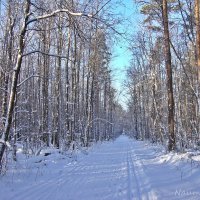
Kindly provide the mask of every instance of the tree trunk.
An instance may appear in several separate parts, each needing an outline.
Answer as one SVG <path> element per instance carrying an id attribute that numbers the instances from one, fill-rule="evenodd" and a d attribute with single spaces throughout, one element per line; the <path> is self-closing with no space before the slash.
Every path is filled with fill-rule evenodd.
<path id="1" fill-rule="evenodd" d="M 176 144 L 175 140 L 174 123 L 174 106 L 173 87 L 172 68 L 171 60 L 170 41 L 169 31 L 168 20 L 168 7 L 167 0 L 163 0 L 163 6 L 162 4 L 163 14 L 163 18 L 164 32 L 164 36 L 165 54 L 165 62 L 167 74 L 167 84 L 168 102 L 168 125 L 169 137 L 168 150 L 171 151 L 175 149 Z"/>
<path id="2" fill-rule="evenodd" d="M 199 8 L 199 0 L 195 0 L 195 13 L 196 29 L 196 43 L 197 59 L 197 64 L 198 78 L 199 83 L 200 81 L 200 23 Z"/>
<path id="3" fill-rule="evenodd" d="M 196 56 L 197 68 L 198 84 L 198 95 L 197 112 L 197 121 L 198 119 L 197 123 L 199 124 L 197 128 L 199 133 L 200 127 L 199 121 L 200 119 L 199 113 L 200 111 L 200 104 L 199 106 L 200 100 L 200 23 L 199 6 L 199 0 L 195 0 L 195 14 L 196 30 Z M 198 137 L 200 137 L 199 135 Z"/>
<path id="4" fill-rule="evenodd" d="M 28 0 L 26 1 L 25 12 L 25 16 L 23 25 L 21 31 L 19 35 L 19 47 L 16 65 L 14 69 L 12 80 L 11 92 L 9 100 L 7 116 L 6 117 L 6 122 L 4 132 L 2 136 L 2 140 L 5 142 L 0 144 L 0 166 L 2 166 L 2 161 L 6 146 L 6 142 L 8 141 L 9 137 L 10 130 L 12 122 L 13 112 L 15 103 L 15 99 L 17 88 L 18 79 L 22 63 L 24 47 L 25 47 L 24 42 L 25 44 L 25 37 L 27 29 L 27 24 L 29 17 L 30 3 L 31 5 L 30 0 Z"/>

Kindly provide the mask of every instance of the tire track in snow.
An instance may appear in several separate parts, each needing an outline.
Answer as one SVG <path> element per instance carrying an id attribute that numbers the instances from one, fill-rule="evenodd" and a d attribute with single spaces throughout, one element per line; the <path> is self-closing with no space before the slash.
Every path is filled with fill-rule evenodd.
<path id="1" fill-rule="evenodd" d="M 129 150 L 130 159 L 134 173 L 134 175 L 136 183 L 137 190 L 138 196 L 139 197 L 135 199 L 142 200 L 157 200 L 157 198 L 156 194 L 151 185 L 150 182 L 148 175 L 145 172 L 145 167 L 143 163 L 142 158 L 138 156 L 134 148 L 132 148 L 132 146 L 130 142 L 129 141 L 129 146 L 130 152 Z"/>
<path id="2" fill-rule="evenodd" d="M 136 174 L 135 166 L 134 165 L 131 155 L 130 147 L 128 144 L 127 157 L 127 169 L 128 173 L 127 171 L 128 179 L 128 199 L 131 200 L 135 199 L 142 200 L 141 195 L 140 187 L 137 175 Z M 135 190 L 136 194 L 134 192 Z"/>

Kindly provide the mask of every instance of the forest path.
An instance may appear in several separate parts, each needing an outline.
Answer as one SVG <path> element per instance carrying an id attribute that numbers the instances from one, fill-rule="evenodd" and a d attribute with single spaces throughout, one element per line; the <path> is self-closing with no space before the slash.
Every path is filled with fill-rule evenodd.
<path id="1" fill-rule="evenodd" d="M 38 167 L 38 171 L 33 173 L 23 172 L 17 177 L 15 174 L 12 183 L 8 182 L 6 188 L 0 184 L 1 192 L 0 200 L 87 200 L 141 200 L 190 199 L 186 191 L 193 191 L 191 199 L 200 199 L 200 193 L 198 193 L 200 182 L 199 178 L 194 180 L 194 185 L 191 185 L 186 178 L 192 177 L 187 174 L 194 175 L 195 171 L 191 172 L 188 171 L 189 167 L 184 169 L 188 172 L 184 178 L 180 171 L 175 163 L 171 162 L 173 155 L 165 155 L 161 152 L 161 148 L 150 146 L 144 142 L 131 140 L 126 136 L 120 136 L 115 142 L 106 142 L 100 145 L 93 146 L 88 155 L 84 155 L 78 154 L 77 161 L 71 163 L 67 162 L 64 158 L 56 161 L 50 160 L 46 160 L 45 168 Z M 22 180 L 22 173 L 24 177 Z M 195 185 L 197 186 L 195 190 Z"/>

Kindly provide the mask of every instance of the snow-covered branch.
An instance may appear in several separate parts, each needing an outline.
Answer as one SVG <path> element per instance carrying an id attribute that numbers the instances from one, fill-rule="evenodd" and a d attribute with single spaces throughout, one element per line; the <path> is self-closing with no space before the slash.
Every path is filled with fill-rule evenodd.
<path id="1" fill-rule="evenodd" d="M 7 141 L 3 141 L 5 140 L 0 139 L 0 143 L 4 144 L 8 147 L 11 148 L 11 146 L 9 142 Z"/>
<path id="2" fill-rule="evenodd" d="M 56 16 L 57 14 L 62 13 L 66 13 L 71 16 L 84 17 L 93 18 L 93 15 L 92 14 L 88 14 L 80 12 L 71 12 L 70 10 L 66 9 L 60 9 L 56 10 L 52 12 L 51 13 L 36 17 L 37 18 L 31 19 L 27 22 L 27 25 L 33 22 L 34 22 L 45 19 Z"/>
<path id="3" fill-rule="evenodd" d="M 28 77 L 18 84 L 17 87 L 19 87 L 31 78 L 37 77 L 41 78 L 45 78 L 38 75 L 32 75 Z"/>
<path id="4" fill-rule="evenodd" d="M 1 90 L 5 92 L 9 92 L 3 88 L 0 87 L 0 91 Z"/>

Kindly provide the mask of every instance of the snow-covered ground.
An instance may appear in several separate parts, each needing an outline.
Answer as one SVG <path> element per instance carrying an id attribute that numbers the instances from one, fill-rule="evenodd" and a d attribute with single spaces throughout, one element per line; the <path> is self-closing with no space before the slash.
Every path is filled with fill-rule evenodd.
<path id="1" fill-rule="evenodd" d="M 200 199 L 200 164 L 198 156 L 188 156 L 188 154 L 173 154 L 175 153 L 166 154 L 162 147 L 149 145 L 145 142 L 132 140 L 125 136 L 120 136 L 116 141 L 95 145 L 90 149 L 87 155 L 80 152 L 72 159 L 65 155 L 55 152 L 48 156 L 39 156 L 26 159 L 20 159 L 17 163 L 10 166 L 7 174 L 0 179 L 0 200 L 157 200 L 173 200 L 177 199 L 184 200 L 189 200 Z"/>

